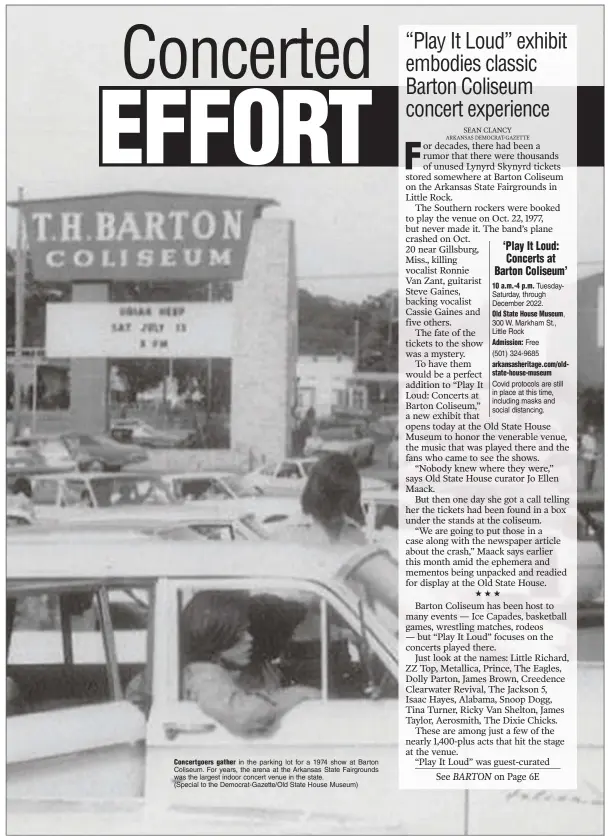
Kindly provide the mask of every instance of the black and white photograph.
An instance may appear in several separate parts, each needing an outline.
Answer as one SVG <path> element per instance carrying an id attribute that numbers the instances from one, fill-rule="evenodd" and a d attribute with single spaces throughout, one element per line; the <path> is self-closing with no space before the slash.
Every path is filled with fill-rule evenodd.
<path id="1" fill-rule="evenodd" d="M 10 5 L 6 8 L 6 627 L 6 830 L 8 835 L 601 835 L 604 830 L 604 330 L 603 7 L 487 5 Z M 582 150 L 586 129 L 596 152 Z M 602 106 L 591 119 L 584 101 Z"/>

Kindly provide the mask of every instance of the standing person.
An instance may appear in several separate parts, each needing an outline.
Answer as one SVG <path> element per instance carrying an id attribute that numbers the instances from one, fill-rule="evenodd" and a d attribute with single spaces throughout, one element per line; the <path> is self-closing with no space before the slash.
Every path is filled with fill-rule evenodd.
<path id="1" fill-rule="evenodd" d="M 584 487 L 587 491 L 592 489 L 599 453 L 599 447 L 596 430 L 594 426 L 589 424 L 581 436 L 579 447 L 579 456 L 583 465 L 583 479 Z"/>
<path id="2" fill-rule="evenodd" d="M 316 432 L 316 413 L 314 407 L 310 406 L 306 412 L 299 426 L 299 441 L 300 455 L 306 454 L 306 445 L 309 438 L 315 436 Z"/>
<path id="3" fill-rule="evenodd" d="M 342 453 L 329 453 L 318 460 L 312 467 L 301 497 L 301 505 L 302 513 L 285 521 L 284 525 L 273 532 L 273 538 L 283 541 L 293 541 L 307 545 L 327 545 L 343 543 L 353 545 L 362 545 L 368 543 L 363 528 L 365 522 L 361 502 L 361 482 L 358 470 L 350 456 Z"/>

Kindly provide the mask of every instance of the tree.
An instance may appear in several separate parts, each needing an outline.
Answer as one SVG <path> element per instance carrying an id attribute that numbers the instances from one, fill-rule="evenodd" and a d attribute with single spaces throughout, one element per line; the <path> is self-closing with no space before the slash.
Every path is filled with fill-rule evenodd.
<path id="1" fill-rule="evenodd" d="M 127 402 L 132 403 L 136 401 L 138 395 L 159 385 L 167 374 L 167 361 L 158 359 L 131 359 L 116 361 L 115 366 L 127 385 L 126 398 Z"/>
<path id="2" fill-rule="evenodd" d="M 24 321 L 24 330 L 23 341 L 25 346 L 43 347 L 45 338 L 45 315 L 47 302 L 69 299 L 70 291 L 70 284 L 41 283 L 34 278 L 32 262 L 30 254 L 26 252 Z M 7 346 L 15 346 L 15 297 L 16 275 L 16 249 L 6 248 L 6 288 L 7 304 L 6 308 Z"/>
<path id="3" fill-rule="evenodd" d="M 340 353 L 355 357 L 355 321 L 359 320 L 359 351 L 358 366 L 360 370 L 385 372 L 398 370 L 398 333 L 397 328 L 398 306 L 398 295 L 396 290 L 389 290 L 377 296 L 369 296 L 360 304 L 337 300 L 328 296 L 316 296 L 301 288 L 299 294 L 299 329 L 300 353 L 307 355 L 332 355 Z"/>

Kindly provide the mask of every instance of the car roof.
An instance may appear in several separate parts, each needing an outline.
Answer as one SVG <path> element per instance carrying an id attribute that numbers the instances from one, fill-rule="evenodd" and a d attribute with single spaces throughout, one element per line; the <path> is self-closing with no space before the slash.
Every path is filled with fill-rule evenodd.
<path id="1" fill-rule="evenodd" d="M 172 470 L 170 471 L 160 473 L 164 478 L 171 479 L 186 479 L 191 480 L 209 478 L 218 478 L 220 479 L 228 477 L 242 477 L 240 473 L 228 470 L 204 470 L 188 472 L 190 471 L 178 471 Z"/>
<path id="2" fill-rule="evenodd" d="M 289 562 L 279 542 L 274 550 L 269 542 L 219 542 L 211 541 L 189 542 L 180 552 L 175 543 L 155 540 L 149 543 L 154 549 L 144 555 L 136 546 L 141 540 L 123 543 L 122 534 L 113 539 L 94 544 L 83 533 L 80 540 L 70 540 L 70 550 L 61 552 L 59 543 L 40 541 L 34 553 L 28 540 L 11 539 L 7 545 L 7 577 L 9 590 L 13 581 L 112 579 L 110 580 L 202 577 L 201 576 L 299 579 L 316 580 L 326 582 L 341 577 L 368 555 L 389 554 L 381 546 L 371 545 L 352 553 L 345 545 L 344 550 L 312 548 L 289 544 Z"/>
<path id="3" fill-rule="evenodd" d="M 22 435 L 16 436 L 13 440 L 14 442 L 41 442 L 55 440 L 61 440 L 64 435 L 69 434 L 68 432 L 61 432 L 59 433 L 37 433 L 26 435 Z"/>
<path id="4" fill-rule="evenodd" d="M 37 524 L 35 524 L 28 528 L 11 529 L 8 535 L 8 539 L 11 544 L 15 543 L 39 546 L 44 545 L 64 546 L 74 544 L 82 544 L 86 531 L 86 539 L 95 544 L 102 542 L 114 544 L 119 537 L 121 542 L 130 541 L 149 542 L 156 535 L 151 531 L 146 533 L 135 524 L 123 523 L 124 527 L 117 526 L 104 528 L 102 524 L 86 523 L 87 528 L 79 527 L 79 522 L 75 528 L 69 527 L 64 524 L 63 528 Z"/>
<path id="5" fill-rule="evenodd" d="M 43 475 L 36 476 L 37 478 L 68 479 L 72 480 L 75 478 L 86 479 L 121 479 L 125 481 L 134 480 L 149 480 L 161 478 L 163 474 L 162 473 L 151 470 L 137 472 L 128 470 L 130 471 L 96 471 L 98 472 L 88 471 L 85 472 L 77 471 L 54 473 L 47 476 Z"/>
<path id="6" fill-rule="evenodd" d="M 93 526 L 97 523 L 103 524 L 104 528 L 113 521 L 120 525 L 126 522 L 139 523 L 143 527 L 157 524 L 189 522 L 203 524 L 208 521 L 233 521 L 248 513 L 255 513 L 254 509 L 248 510 L 244 500 L 230 500 L 211 501 L 203 503 L 180 503 L 161 505 L 154 504 L 126 505 L 118 505 L 96 508 L 67 508 L 75 514 L 66 521 L 75 525 L 89 523 Z M 58 520 L 58 524 L 65 525 L 66 519 Z M 44 522 L 49 522 L 47 517 Z"/>

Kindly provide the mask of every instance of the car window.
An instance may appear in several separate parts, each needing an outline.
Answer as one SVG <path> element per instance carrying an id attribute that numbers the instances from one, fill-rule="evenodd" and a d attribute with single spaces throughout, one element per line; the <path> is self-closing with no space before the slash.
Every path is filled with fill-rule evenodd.
<path id="1" fill-rule="evenodd" d="M 36 479 L 32 484 L 32 500 L 35 505 L 55 505 L 58 500 L 58 492 L 59 484 L 56 479 Z"/>
<path id="2" fill-rule="evenodd" d="M 375 528 L 378 529 L 387 528 L 398 529 L 398 506 L 396 502 L 380 502 L 376 504 L 376 515 Z"/>
<path id="3" fill-rule="evenodd" d="M 28 714 L 106 702 L 123 698 L 125 694 L 146 712 L 145 690 L 150 669 L 146 667 L 149 593 L 145 589 L 135 591 L 118 587 L 104 589 L 101 585 L 71 590 L 26 593 L 7 598 L 7 635 L 8 639 L 7 676 L 8 715 Z M 135 682 L 139 691 L 129 687 Z"/>
<path id="4" fill-rule="evenodd" d="M 80 479 L 66 479 L 63 483 L 62 490 L 61 505 L 64 507 L 94 507 L 91 492 L 84 480 Z"/>
<path id="5" fill-rule="evenodd" d="M 71 438 L 76 442 L 78 442 L 83 445 L 92 445 L 97 444 L 102 442 L 101 439 L 93 437 L 94 436 L 83 434 L 75 435 Z"/>
<path id="6" fill-rule="evenodd" d="M 12 613 L 10 640 L 7 665 L 7 691 L 10 696 L 8 714 L 26 714 L 112 700 L 112 689 L 109 677 L 101 629 L 96 619 L 94 591 L 77 591 L 58 594 L 34 594 L 20 596 L 7 605 L 7 612 Z"/>
<path id="7" fill-rule="evenodd" d="M 115 477 L 104 477 L 92 478 L 90 483 L 97 506 L 102 507 L 126 506 L 144 504 L 151 504 L 166 505 L 172 502 L 173 498 L 168 487 L 158 480 L 136 477 L 125 476 Z"/>
<path id="8" fill-rule="evenodd" d="M 197 478 L 177 479 L 173 482 L 177 498 L 183 499 L 187 501 L 224 500 L 232 498 L 231 493 L 221 482 L 214 478 Z"/>
<path id="9" fill-rule="evenodd" d="M 119 443 L 124 443 L 131 442 L 133 438 L 133 429 L 121 426 L 120 426 L 112 428 L 110 433 L 113 440 Z"/>
<path id="10" fill-rule="evenodd" d="M 235 539 L 234 530 L 232 526 L 224 523 L 220 524 L 202 523 L 196 523 L 189 526 L 191 530 L 202 538 L 209 540 L 220 541 L 231 541 Z"/>
<path id="11" fill-rule="evenodd" d="M 271 462 L 263 466 L 260 470 L 261 475 L 269 476 L 273 476 L 277 467 L 276 463 Z"/>
<path id="12" fill-rule="evenodd" d="M 276 474 L 276 478 L 291 479 L 296 479 L 300 478 L 300 470 L 298 465 L 294 463 L 284 462 L 278 469 Z"/>
<path id="13" fill-rule="evenodd" d="M 263 693 L 271 699 L 287 687 L 301 686 L 309 690 L 311 699 L 326 701 L 369 698 L 381 696 L 397 697 L 397 685 L 383 664 L 371 654 L 364 627 L 353 626 L 330 604 L 317 594 L 298 589 L 200 590 L 185 587 L 178 591 L 178 613 L 181 617 L 180 698 L 196 702 L 205 713 L 236 734 L 247 734 L 248 716 L 251 715 L 252 734 L 265 731 L 259 705 L 247 699 Z M 231 684 L 238 697 L 230 703 L 221 703 L 222 695 Z M 217 663 L 209 669 L 205 663 Z"/>

